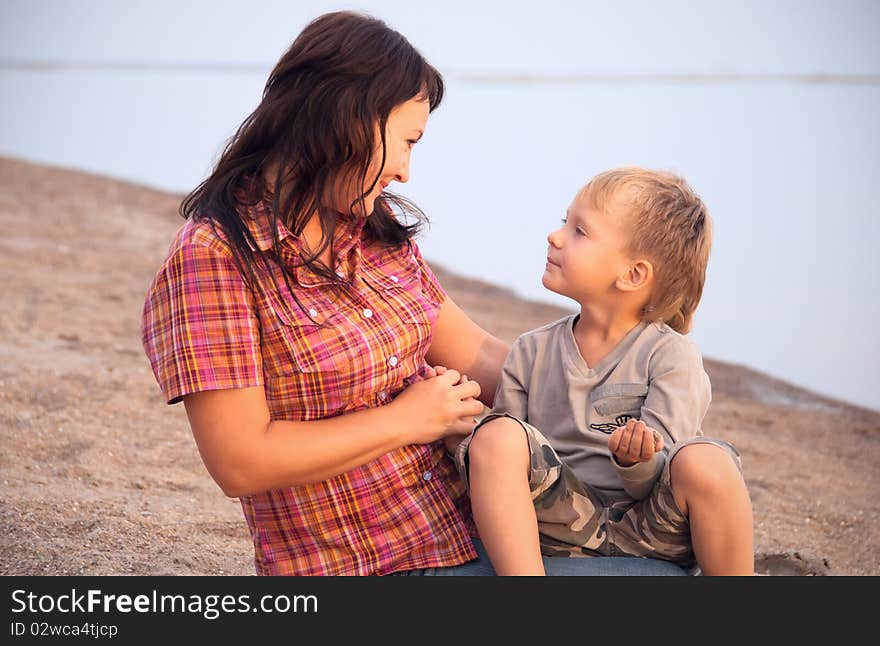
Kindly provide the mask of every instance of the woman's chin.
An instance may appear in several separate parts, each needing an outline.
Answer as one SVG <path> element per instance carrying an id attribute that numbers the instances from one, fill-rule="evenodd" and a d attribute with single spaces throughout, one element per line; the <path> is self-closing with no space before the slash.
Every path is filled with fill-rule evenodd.
<path id="1" fill-rule="evenodd" d="M 366 219 L 372 214 L 373 210 L 371 207 L 365 214 L 364 210 L 358 207 L 354 207 L 349 213 L 349 216 L 353 218 L 357 218 Z"/>
<path id="2" fill-rule="evenodd" d="M 374 212 L 375 208 L 375 199 L 366 199 L 364 203 L 364 208 L 362 209 L 359 204 L 355 206 L 352 212 L 352 216 L 359 218 L 367 218 L 371 216 Z"/>

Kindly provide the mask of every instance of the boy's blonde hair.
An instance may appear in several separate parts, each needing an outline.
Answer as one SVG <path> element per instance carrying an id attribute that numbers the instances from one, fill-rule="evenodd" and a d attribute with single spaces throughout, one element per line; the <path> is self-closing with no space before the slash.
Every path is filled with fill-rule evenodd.
<path id="1" fill-rule="evenodd" d="M 586 198 L 592 207 L 618 216 L 630 240 L 623 251 L 635 257 L 647 257 L 654 265 L 655 279 L 650 299 L 643 312 L 643 319 L 651 321 L 663 321 L 673 329 L 683 334 L 690 331 L 694 313 L 701 299 L 712 238 L 712 223 L 704 203 L 683 178 L 670 173 L 634 167 L 624 167 L 600 173 L 581 190 L 579 196 Z"/>

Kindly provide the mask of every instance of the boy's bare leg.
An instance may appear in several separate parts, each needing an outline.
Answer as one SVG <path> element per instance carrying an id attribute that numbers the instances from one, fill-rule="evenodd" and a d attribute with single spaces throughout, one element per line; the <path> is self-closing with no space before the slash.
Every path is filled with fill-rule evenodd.
<path id="1" fill-rule="evenodd" d="M 501 417 L 489 421 L 478 429 L 468 449 L 470 494 L 472 511 L 482 540 L 497 575 L 545 575 L 539 545 L 537 520 L 529 489 L 529 457 L 528 440 L 520 424 L 509 418 Z"/>
<path id="2" fill-rule="evenodd" d="M 753 524 L 752 507 L 746 486 L 741 474 L 731 458 L 720 447 L 707 443 L 697 443 L 683 447 L 674 457 L 670 473 L 673 496 L 679 508 L 689 519 L 692 543 L 697 562 L 705 575 L 754 575 Z"/>

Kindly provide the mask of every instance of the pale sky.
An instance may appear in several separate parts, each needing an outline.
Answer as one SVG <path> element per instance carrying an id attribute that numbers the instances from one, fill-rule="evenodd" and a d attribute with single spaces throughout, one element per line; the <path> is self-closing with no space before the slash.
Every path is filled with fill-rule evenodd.
<path id="1" fill-rule="evenodd" d="M 18 61 L 109 62 L 232 62 L 271 66 L 308 21 L 332 9 L 358 9 L 382 18 L 402 33 L 445 75 L 525 73 L 578 74 L 750 73 L 773 74 L 880 74 L 880 3 L 876 0 L 824 0 L 669 1 L 587 2 L 548 0 L 532 3 L 503 1 L 455 0 L 433 3 L 397 0 L 349 2 L 266 0 L 245 3 L 237 0 L 0 0 L 0 62 Z"/>
<path id="2" fill-rule="evenodd" d="M 448 80 L 449 93 L 419 154 L 419 172 L 404 192 L 430 213 L 435 225 L 423 241 L 428 257 L 463 275 L 480 276 L 544 301 L 551 297 L 529 271 L 531 252 L 542 268 L 548 196 L 562 195 L 599 168 L 633 162 L 684 171 L 710 199 L 719 227 L 710 270 L 714 287 L 705 297 L 700 312 L 701 348 L 709 356 L 744 363 L 814 389 L 878 408 L 876 297 L 865 298 L 853 277 L 876 275 L 879 102 L 880 98 L 880 0 L 674 0 L 490 2 L 452 0 L 432 3 L 397 0 L 344 3 L 309 0 L 0 0 L 0 153 L 107 174 L 180 192 L 198 184 L 227 138 L 258 101 L 268 72 L 304 26 L 323 12 L 348 8 L 378 16 L 405 35 Z M 484 241 L 497 237 L 502 214 L 517 217 L 517 227 L 503 243 L 517 249 L 518 274 L 484 250 Z M 552 76 L 640 76 L 636 83 L 558 83 Z M 540 85 L 470 82 L 473 78 L 521 76 L 551 77 Z M 834 83 L 816 84 L 796 77 L 833 74 Z M 687 83 L 661 81 L 663 75 L 692 76 Z M 705 79 L 715 75 L 745 75 L 747 80 Z M 464 222 L 476 233 L 463 240 L 459 230 Z"/>

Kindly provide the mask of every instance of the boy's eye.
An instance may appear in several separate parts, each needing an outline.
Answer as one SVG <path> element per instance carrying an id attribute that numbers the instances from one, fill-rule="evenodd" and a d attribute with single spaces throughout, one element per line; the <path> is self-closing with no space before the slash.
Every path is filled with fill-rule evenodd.
<path id="1" fill-rule="evenodd" d="M 586 230 L 579 226 L 575 226 L 575 230 L 577 234 L 583 236 L 587 236 L 587 234 Z M 567 225 L 568 223 L 568 217 L 564 217 L 560 219 L 563 225 Z"/>

